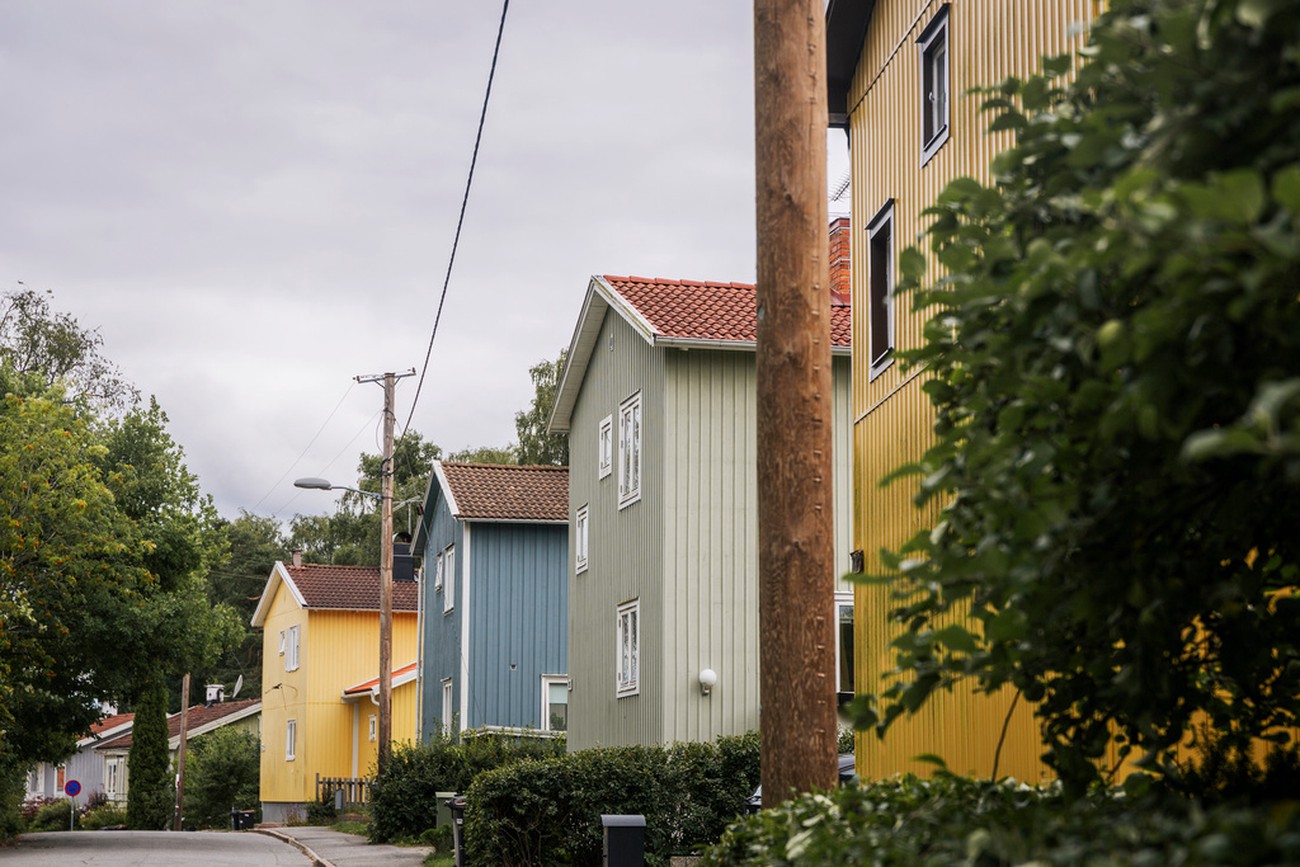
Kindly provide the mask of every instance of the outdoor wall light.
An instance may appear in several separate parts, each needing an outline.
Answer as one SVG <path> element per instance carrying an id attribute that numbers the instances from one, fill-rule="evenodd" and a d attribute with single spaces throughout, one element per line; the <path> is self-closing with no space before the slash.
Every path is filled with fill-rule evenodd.
<path id="1" fill-rule="evenodd" d="M 704 668 L 699 675 L 699 679 L 702 695 L 706 696 L 710 695 L 712 689 L 716 684 L 718 680 L 718 675 L 712 668 Z"/>

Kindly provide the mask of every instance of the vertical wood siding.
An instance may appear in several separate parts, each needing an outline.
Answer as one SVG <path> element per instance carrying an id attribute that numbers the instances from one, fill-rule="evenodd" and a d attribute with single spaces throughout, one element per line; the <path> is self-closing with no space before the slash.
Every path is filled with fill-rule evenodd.
<path id="1" fill-rule="evenodd" d="M 662 602 L 664 433 L 664 375 L 660 350 L 654 349 L 616 314 L 607 314 L 573 411 L 570 434 L 570 528 L 577 507 L 589 505 L 589 567 L 577 575 L 569 555 L 569 671 L 574 690 L 570 693 L 568 748 L 575 750 L 592 746 L 663 742 L 663 709 L 664 705 L 662 626 L 665 615 Z M 618 510 L 617 412 L 621 403 L 640 390 L 642 397 L 642 450 L 641 501 Z M 617 605 L 639 597 L 642 641 L 640 659 L 640 695 L 616 698 L 615 642 Z M 598 477 L 596 439 L 601 419 L 615 415 L 615 471 L 603 479 Z"/>
<path id="2" fill-rule="evenodd" d="M 263 641 L 263 742 L 267 748 L 261 754 L 261 801 L 302 803 L 314 797 L 315 775 L 351 776 L 353 742 L 352 707 L 341 699 L 343 689 L 378 675 L 379 613 L 300 609 L 281 585 L 265 621 Z M 395 612 L 393 620 L 393 663 L 399 666 L 416 659 L 417 618 L 413 612 Z M 279 650 L 279 632 L 292 625 L 300 625 L 300 668 L 285 673 Z M 400 718 L 394 714 L 393 739 L 398 742 L 415 739 L 414 714 Z M 285 761 L 285 732 L 288 719 L 297 720 L 295 760 Z"/>
<path id="3" fill-rule="evenodd" d="M 950 0 L 951 135 L 941 149 L 922 168 L 920 130 L 921 87 L 917 37 L 944 4 L 941 0 L 878 0 L 849 96 L 854 239 L 853 273 L 854 311 L 866 311 L 869 270 L 862 228 L 889 201 L 893 199 L 895 252 L 917 241 L 926 224 L 919 212 L 931 203 L 951 178 L 966 175 L 988 183 L 990 160 L 1011 141 L 1007 134 L 988 135 L 979 97 L 964 95 L 969 88 L 1038 70 L 1040 57 L 1070 52 L 1082 44 L 1083 28 L 1098 12 L 1098 0 Z M 854 315 L 854 362 L 855 539 L 866 555 L 869 573 L 880 568 L 878 553 L 882 547 L 896 548 L 920 527 L 932 525 L 938 509 L 917 510 L 912 503 L 913 483 L 900 482 L 882 490 L 877 480 L 900 464 L 916 460 L 931 441 L 933 412 L 921 389 L 922 377 L 895 363 L 871 381 L 867 356 L 869 324 L 865 316 Z M 922 712 L 894 726 L 883 743 L 872 736 L 858 737 L 859 772 L 872 779 L 903 771 L 926 771 L 910 757 L 929 752 L 942 754 L 953 771 L 989 774 L 1011 694 L 983 697 L 966 690 L 932 699 Z M 858 691 L 875 692 L 892 666 L 886 613 L 891 604 L 884 589 L 860 588 L 856 591 Z M 1032 781 L 1044 775 L 1035 721 L 1023 701 L 1012 717 L 997 772 Z M 903 295 L 895 308 L 895 347 L 915 346 L 920 340 L 923 318 L 912 310 L 911 297 Z"/>
<path id="4" fill-rule="evenodd" d="M 439 491 L 435 506 L 424 518 L 427 543 L 423 555 L 424 580 L 423 605 L 423 645 L 421 652 L 420 704 L 423 730 L 419 734 L 421 741 L 426 742 L 451 721 L 442 719 L 442 682 L 444 678 L 453 677 L 453 707 L 460 708 L 459 693 L 462 667 L 460 607 L 457 603 L 451 612 L 444 612 L 444 596 L 449 576 L 444 575 L 443 590 L 434 590 L 438 554 L 451 544 L 456 545 L 456 567 L 458 571 L 463 567 L 464 553 L 462 525 L 451 517 L 447 502 Z M 458 598 L 453 595 L 453 602 L 458 603 Z"/>
<path id="5" fill-rule="evenodd" d="M 541 728 L 541 675 L 567 673 L 567 525 L 557 525 L 475 523 L 474 528 L 470 616 L 471 654 L 468 726 L 477 728 L 486 725 Z"/>
<path id="6" fill-rule="evenodd" d="M 664 562 L 665 740 L 705 740 L 758 728 L 759 723 L 756 400 L 754 353 L 710 350 L 667 350 L 665 390 Z M 833 469 L 837 587 L 849 588 L 841 576 L 848 570 L 851 532 L 850 364 L 848 358 L 834 359 L 834 436 Z M 703 668 L 714 668 L 720 679 L 709 697 L 701 695 L 697 676 Z M 826 599 L 826 614 L 832 611 L 833 599 Z"/>

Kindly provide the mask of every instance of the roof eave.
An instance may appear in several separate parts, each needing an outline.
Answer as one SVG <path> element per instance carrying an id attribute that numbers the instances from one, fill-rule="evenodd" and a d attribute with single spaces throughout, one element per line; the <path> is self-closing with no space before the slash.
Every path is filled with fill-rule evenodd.
<path id="1" fill-rule="evenodd" d="M 826 11 L 827 101 L 830 128 L 848 128 L 848 94 L 860 57 L 864 41 L 876 4 L 876 0 L 829 0 Z"/>
<path id="2" fill-rule="evenodd" d="M 711 350 L 756 352 L 756 341 L 748 340 L 732 340 L 658 337 L 654 344 L 659 347 L 687 350 Z M 832 356 L 851 356 L 851 347 L 832 344 Z"/>
<path id="3" fill-rule="evenodd" d="M 280 583 L 287 586 L 296 603 L 303 609 L 308 607 L 304 598 L 289 574 L 282 561 L 276 561 L 268 578 L 262 594 L 251 620 L 252 627 L 259 628 L 263 626 L 277 588 Z"/>

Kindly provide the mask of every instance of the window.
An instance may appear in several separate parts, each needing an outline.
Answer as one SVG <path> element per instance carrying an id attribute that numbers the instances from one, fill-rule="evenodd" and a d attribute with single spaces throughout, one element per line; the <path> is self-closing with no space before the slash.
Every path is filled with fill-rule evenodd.
<path id="1" fill-rule="evenodd" d="M 442 554 L 445 570 L 445 578 L 443 584 L 443 605 L 444 613 L 452 611 L 454 607 L 454 599 L 456 578 L 455 577 L 455 550 L 454 545 L 448 545 Z"/>
<path id="2" fill-rule="evenodd" d="M 443 553 L 439 551 L 436 558 L 435 579 L 434 590 L 438 591 L 442 590 L 444 585 L 444 568 Z"/>
<path id="3" fill-rule="evenodd" d="M 287 760 L 294 760 L 296 756 L 296 720 L 291 719 L 286 721 L 285 755 Z"/>
<path id="4" fill-rule="evenodd" d="M 286 633 L 283 629 L 280 632 L 279 650 L 279 654 L 284 656 L 286 649 Z"/>
<path id="5" fill-rule="evenodd" d="M 617 607 L 617 673 L 616 692 L 619 697 L 639 694 L 639 600 L 634 600 Z"/>
<path id="6" fill-rule="evenodd" d="M 105 785 L 105 790 L 106 794 L 110 800 L 115 799 L 119 786 L 119 764 L 117 759 L 108 759 L 105 764 L 105 772 L 106 776 Z"/>
<path id="7" fill-rule="evenodd" d="M 585 504 L 576 511 L 574 523 L 575 572 L 580 573 L 587 570 L 588 564 L 589 506 Z"/>
<path id="8" fill-rule="evenodd" d="M 619 442 L 619 505 L 620 509 L 640 499 L 641 472 L 642 412 L 641 394 L 639 392 L 620 405 L 618 434 Z"/>
<path id="9" fill-rule="evenodd" d="M 854 607 L 853 594 L 849 592 L 835 594 L 836 652 L 836 660 L 837 668 L 836 675 L 837 693 L 854 693 Z"/>
<path id="10" fill-rule="evenodd" d="M 891 199 L 877 214 L 868 226 L 869 287 L 868 312 L 870 378 L 874 378 L 891 364 L 894 339 L 894 317 L 893 220 L 893 203 Z"/>
<path id="11" fill-rule="evenodd" d="M 566 675 L 542 675 L 542 729 L 546 731 L 567 731 L 568 679 Z"/>
<path id="12" fill-rule="evenodd" d="M 600 423 L 598 439 L 598 454 L 599 458 L 598 469 L 598 478 L 602 479 L 612 474 L 613 440 L 613 421 L 612 416 L 606 416 Z"/>
<path id="13" fill-rule="evenodd" d="M 949 137 L 950 125 L 950 74 L 948 28 L 948 6 L 945 4 L 926 27 L 918 40 L 921 68 L 922 97 L 921 116 L 921 139 L 922 145 L 921 162 L 922 166 L 935 154 Z"/>
<path id="14" fill-rule="evenodd" d="M 295 625 L 288 628 L 286 632 L 285 671 L 293 671 L 299 668 L 299 655 L 300 645 L 299 641 L 300 629 L 300 625 Z"/>
<path id="15" fill-rule="evenodd" d="M 442 681 L 442 706 L 441 721 L 444 732 L 449 733 L 453 731 L 454 708 L 453 701 L 453 687 L 451 678 L 444 678 Z"/>
<path id="16" fill-rule="evenodd" d="M 374 742 L 377 740 L 377 716 L 374 714 L 370 714 L 368 720 L 368 729 L 369 741 Z"/>

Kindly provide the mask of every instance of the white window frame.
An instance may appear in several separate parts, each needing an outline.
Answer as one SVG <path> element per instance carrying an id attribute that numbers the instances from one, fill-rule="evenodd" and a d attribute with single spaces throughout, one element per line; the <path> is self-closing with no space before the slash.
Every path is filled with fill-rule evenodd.
<path id="1" fill-rule="evenodd" d="M 435 578 L 434 587 L 435 591 L 439 591 L 443 589 L 444 583 L 444 572 L 443 551 L 438 551 L 436 558 Z"/>
<path id="2" fill-rule="evenodd" d="M 443 610 L 444 614 L 452 612 L 455 606 L 455 545 L 447 545 L 443 552 L 446 573 L 444 579 L 442 588 L 443 594 Z"/>
<path id="3" fill-rule="evenodd" d="M 541 675 L 541 724 L 540 729 L 544 731 L 567 731 L 567 709 L 568 705 L 567 696 L 569 680 L 568 675 Z M 564 689 L 566 697 L 565 703 L 566 711 L 566 726 L 562 729 L 556 729 L 552 727 L 550 714 L 551 708 L 550 695 L 552 686 L 558 686 Z"/>
<path id="4" fill-rule="evenodd" d="M 375 742 L 377 739 L 377 716 L 374 714 L 369 714 L 368 719 L 368 737 L 370 742 Z"/>
<path id="5" fill-rule="evenodd" d="M 441 700 L 442 704 L 441 720 L 443 731 L 448 734 L 453 733 L 454 719 L 454 693 L 452 677 L 442 678 Z"/>
<path id="6" fill-rule="evenodd" d="M 643 423 L 642 395 L 639 391 L 620 404 L 618 416 L 618 506 L 620 510 L 640 500 L 641 496 Z"/>
<path id="7" fill-rule="evenodd" d="M 294 625 L 287 628 L 286 635 L 285 672 L 297 671 L 300 665 L 300 625 Z"/>
<path id="8" fill-rule="evenodd" d="M 639 624 L 639 599 L 634 599 L 618 606 L 616 613 L 616 644 L 615 649 L 616 687 L 616 697 L 621 698 L 639 694 L 640 657 Z"/>
<path id="9" fill-rule="evenodd" d="M 280 656 L 285 654 L 286 646 L 286 634 L 285 630 L 281 630 L 280 633 L 279 652 Z"/>
<path id="10" fill-rule="evenodd" d="M 296 719 L 288 719 L 286 722 L 285 749 L 285 755 L 286 761 L 293 761 L 296 757 L 296 742 L 297 738 L 296 723 Z"/>
<path id="11" fill-rule="evenodd" d="M 835 592 L 833 621 L 836 633 L 835 680 L 837 693 L 854 693 L 855 672 L 850 668 L 851 682 L 846 686 L 842 681 L 842 669 L 843 637 L 841 632 L 842 624 L 841 618 L 843 610 L 847 608 L 851 618 L 855 619 L 854 602 L 854 595 L 852 591 Z M 849 653 L 853 655 L 854 649 L 853 644 L 854 638 L 850 632 L 850 640 Z M 850 658 L 850 665 L 854 661 Z"/>
<path id="12" fill-rule="evenodd" d="M 574 525 L 575 573 L 581 573 L 586 571 L 588 567 L 588 548 L 590 523 L 589 516 L 589 504 L 584 504 L 575 512 Z"/>
<path id="13" fill-rule="evenodd" d="M 613 416 L 609 415 L 602 419 L 599 426 L 598 439 L 598 478 L 603 479 L 612 474 L 613 468 Z"/>
<path id="14" fill-rule="evenodd" d="M 921 117 L 920 133 L 921 139 L 921 166 L 925 165 L 949 138 L 951 126 L 951 44 L 948 25 L 949 6 L 945 3 L 934 16 L 917 39 L 920 62 Z"/>
<path id="15" fill-rule="evenodd" d="M 895 261 L 894 200 L 889 199 L 867 226 L 868 276 L 868 297 L 867 314 L 869 381 L 873 379 L 893 364 L 895 343 Z M 884 346 L 875 346 L 877 337 L 883 338 Z M 877 316 L 883 317 L 877 322 Z"/>

